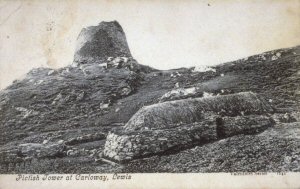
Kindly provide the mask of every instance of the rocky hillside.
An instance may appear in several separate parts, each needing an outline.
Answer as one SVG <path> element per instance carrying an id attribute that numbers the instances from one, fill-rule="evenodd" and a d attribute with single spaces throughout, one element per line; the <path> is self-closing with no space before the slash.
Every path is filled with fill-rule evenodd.
<path id="1" fill-rule="evenodd" d="M 102 22 L 98 25 L 83 29 L 79 35 L 73 64 L 59 69 L 42 68 L 31 70 L 23 80 L 17 80 L 11 85 L 0 92 L 0 173 L 79 173 L 118 172 L 220 172 L 243 171 L 300 171 L 300 47 L 275 50 L 213 67 L 204 69 L 194 68 L 184 68 L 161 71 L 138 63 L 131 55 L 122 27 L 116 21 L 112 22 Z"/>

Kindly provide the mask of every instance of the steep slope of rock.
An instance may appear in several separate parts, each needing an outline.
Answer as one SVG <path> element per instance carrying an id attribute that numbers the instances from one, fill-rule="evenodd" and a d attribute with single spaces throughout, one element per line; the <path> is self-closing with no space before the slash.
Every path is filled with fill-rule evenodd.
<path id="1" fill-rule="evenodd" d="M 299 149 L 300 97 L 300 47 L 281 49 L 272 51 L 216 66 L 203 72 L 199 72 L 193 68 L 184 68 L 172 70 L 160 71 L 138 63 L 131 55 L 123 30 L 117 22 L 103 22 L 96 26 L 87 28 L 82 31 L 78 39 L 78 44 L 72 65 L 59 69 L 40 68 L 30 71 L 23 80 L 17 80 L 11 85 L 0 92 L 0 173 L 80 173 L 127 171 L 134 172 L 203 172 L 226 171 L 299 171 L 300 153 Z M 241 92 L 250 92 L 255 96 L 247 105 L 239 107 L 239 100 L 232 100 L 229 106 L 216 115 L 206 110 L 209 105 L 204 105 L 203 114 L 209 115 L 207 120 L 192 118 L 193 113 L 186 114 L 184 120 L 191 120 L 183 124 L 172 123 L 168 125 L 169 130 L 165 130 L 167 125 L 162 120 L 170 115 L 181 116 L 174 100 L 182 102 L 179 107 L 188 110 L 185 102 L 192 102 L 203 97 L 214 96 L 216 107 L 228 106 L 221 100 Z M 129 125 L 136 129 L 127 132 L 135 132 L 133 136 L 145 141 L 144 145 L 147 153 L 144 158 L 137 156 L 121 166 L 117 163 L 113 163 L 102 157 L 106 141 L 114 141 L 113 134 L 121 138 Z M 154 133 L 150 130 L 144 130 L 137 124 L 133 124 L 135 117 L 145 110 L 140 117 L 149 113 L 160 116 L 161 120 L 150 117 L 144 120 L 146 124 L 156 123 L 161 129 Z M 152 107 L 161 107 L 161 104 L 175 105 L 169 113 L 161 113 Z M 154 135 L 158 140 L 154 142 L 149 141 Z M 238 110 L 239 114 L 232 114 L 231 110 Z M 172 141 L 176 143 L 169 144 L 171 149 L 164 148 Z M 256 101 L 261 103 L 251 106 Z M 259 111 L 264 108 L 268 111 Z"/>

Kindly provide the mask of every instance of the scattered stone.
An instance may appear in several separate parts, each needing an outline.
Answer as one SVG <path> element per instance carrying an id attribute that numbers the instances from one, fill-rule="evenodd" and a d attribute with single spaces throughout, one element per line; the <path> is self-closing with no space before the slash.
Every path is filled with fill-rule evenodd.
<path id="1" fill-rule="evenodd" d="M 106 63 L 103 63 L 99 64 L 99 68 L 100 67 L 107 69 L 108 68 L 108 64 Z"/>
<path id="2" fill-rule="evenodd" d="M 289 113 L 282 114 L 276 113 L 272 115 L 273 120 L 277 123 L 289 123 L 296 122 L 297 120 L 294 116 Z"/>
<path id="3" fill-rule="evenodd" d="M 55 70 L 51 70 L 46 74 L 49 76 L 54 75 L 56 73 Z"/>
<path id="4" fill-rule="evenodd" d="M 29 110 L 23 107 L 16 107 L 15 109 L 20 112 L 21 112 L 21 116 L 22 115 L 24 119 L 30 116 L 35 116 L 39 114 L 39 112 L 33 110 Z"/>
<path id="5" fill-rule="evenodd" d="M 79 151 L 74 149 L 70 149 L 72 150 L 68 150 L 66 154 L 68 155 L 66 156 L 75 156 L 79 155 Z"/>
<path id="6" fill-rule="evenodd" d="M 52 102 L 52 105 L 54 105 L 58 102 L 63 100 L 63 97 L 61 93 L 59 93 Z"/>
<path id="7" fill-rule="evenodd" d="M 72 61 L 71 67 L 76 68 L 80 65 L 79 63 L 74 61 L 73 63 Z"/>
<path id="8" fill-rule="evenodd" d="M 62 70 L 62 75 L 66 75 L 66 74 L 70 73 L 70 69 L 68 68 L 66 68 Z"/>
<path id="9" fill-rule="evenodd" d="M 275 55 L 274 54 L 271 58 L 272 61 L 277 60 L 279 58 Z"/>
<path id="10" fill-rule="evenodd" d="M 101 103 L 100 105 L 100 109 L 107 109 L 108 108 L 110 104 L 108 103 Z"/>
<path id="11" fill-rule="evenodd" d="M 127 96 L 131 94 L 132 92 L 132 90 L 128 87 L 126 87 L 122 89 L 121 94 L 123 96 Z"/>
<path id="12" fill-rule="evenodd" d="M 178 72 L 174 72 L 176 73 L 173 73 L 169 76 L 172 78 L 181 77 L 179 76 L 183 75 Z"/>
<path id="13" fill-rule="evenodd" d="M 77 101 L 79 101 L 83 100 L 85 96 L 85 92 L 83 91 L 81 92 L 80 92 L 78 96 L 76 98 Z"/>
<path id="14" fill-rule="evenodd" d="M 21 107 L 17 107 L 15 108 L 17 111 L 24 112 L 28 112 L 28 109 Z"/>
<path id="15" fill-rule="evenodd" d="M 197 66 L 191 71 L 194 72 L 201 72 L 199 73 L 203 72 L 207 72 L 211 71 L 212 72 L 216 72 L 216 69 L 208 66 Z"/>
<path id="16" fill-rule="evenodd" d="M 49 141 L 50 140 L 45 140 L 44 139 L 43 144 L 47 144 Z"/>
<path id="17" fill-rule="evenodd" d="M 209 97 L 211 97 L 215 95 L 213 93 L 203 92 L 203 96 L 204 98 Z"/>
<path id="18" fill-rule="evenodd" d="M 117 57 L 113 59 L 112 63 L 116 66 L 120 65 L 118 64 L 124 61 L 123 60 L 121 57 Z"/>
<path id="19" fill-rule="evenodd" d="M 179 88 L 179 84 L 177 83 L 178 84 L 178 88 L 168 92 L 165 94 L 160 98 L 160 102 L 162 102 L 174 100 L 182 99 L 195 96 L 195 95 L 199 93 L 197 93 L 197 89 L 196 87 L 186 88 Z M 200 92 L 199 94 L 201 94 Z"/>
<path id="20" fill-rule="evenodd" d="M 64 142 L 64 140 L 60 140 L 56 143 L 61 144 L 65 143 Z"/>
<path id="21" fill-rule="evenodd" d="M 128 57 L 120 57 L 122 58 L 124 63 L 127 63 L 129 59 Z"/>
<path id="22" fill-rule="evenodd" d="M 276 55 L 279 59 L 281 57 L 281 53 L 279 52 L 277 52 Z"/>

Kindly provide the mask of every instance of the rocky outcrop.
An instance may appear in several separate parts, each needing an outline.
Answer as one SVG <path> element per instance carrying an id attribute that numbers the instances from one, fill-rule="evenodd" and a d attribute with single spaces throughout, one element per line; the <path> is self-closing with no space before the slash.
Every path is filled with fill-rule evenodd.
<path id="1" fill-rule="evenodd" d="M 92 26 L 82 29 L 77 39 L 77 44 L 74 59 L 75 62 L 84 63 L 102 63 L 108 60 L 109 57 L 113 58 L 114 57 L 123 57 L 127 58 L 132 57 L 127 42 L 125 34 L 120 24 L 116 20 L 111 22 L 102 22 L 97 26 Z"/>

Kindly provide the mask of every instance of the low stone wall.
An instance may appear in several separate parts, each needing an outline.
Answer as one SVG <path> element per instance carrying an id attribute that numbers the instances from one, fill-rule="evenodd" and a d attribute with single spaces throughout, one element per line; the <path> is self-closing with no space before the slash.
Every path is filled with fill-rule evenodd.
<path id="1" fill-rule="evenodd" d="M 202 144 L 230 136 L 240 134 L 253 134 L 261 131 L 272 125 L 272 120 L 266 116 L 258 116 L 254 115 L 248 116 L 226 117 L 222 118 L 212 114 L 201 122 L 197 122 L 190 124 L 182 125 L 168 129 L 164 129 L 136 131 L 119 130 L 108 134 L 103 153 L 104 157 L 121 162 L 127 161 L 138 158 L 146 157 L 151 155 L 167 153 L 171 151 L 174 151 L 191 147 L 197 144 Z"/>
<path id="2" fill-rule="evenodd" d="M 274 122 L 275 123 L 273 119 L 269 117 L 265 116 L 254 115 L 250 115 L 248 116 L 244 116 L 228 117 L 224 117 L 220 119 L 217 119 L 217 133 L 219 138 L 226 137 L 228 137 L 240 134 L 253 134 L 258 133 L 264 130 L 269 127 L 273 126 Z"/>
<path id="3" fill-rule="evenodd" d="M 174 128 L 163 130 L 156 130 L 137 132 L 129 132 L 109 133 L 105 144 L 104 155 L 106 157 L 119 161 L 129 160 L 154 154 L 165 152 L 169 150 L 179 150 L 176 148 L 181 148 L 189 146 L 196 143 L 212 141 L 217 139 L 216 130 L 216 125 L 214 120 L 209 120 L 199 123 L 195 123 Z"/>

